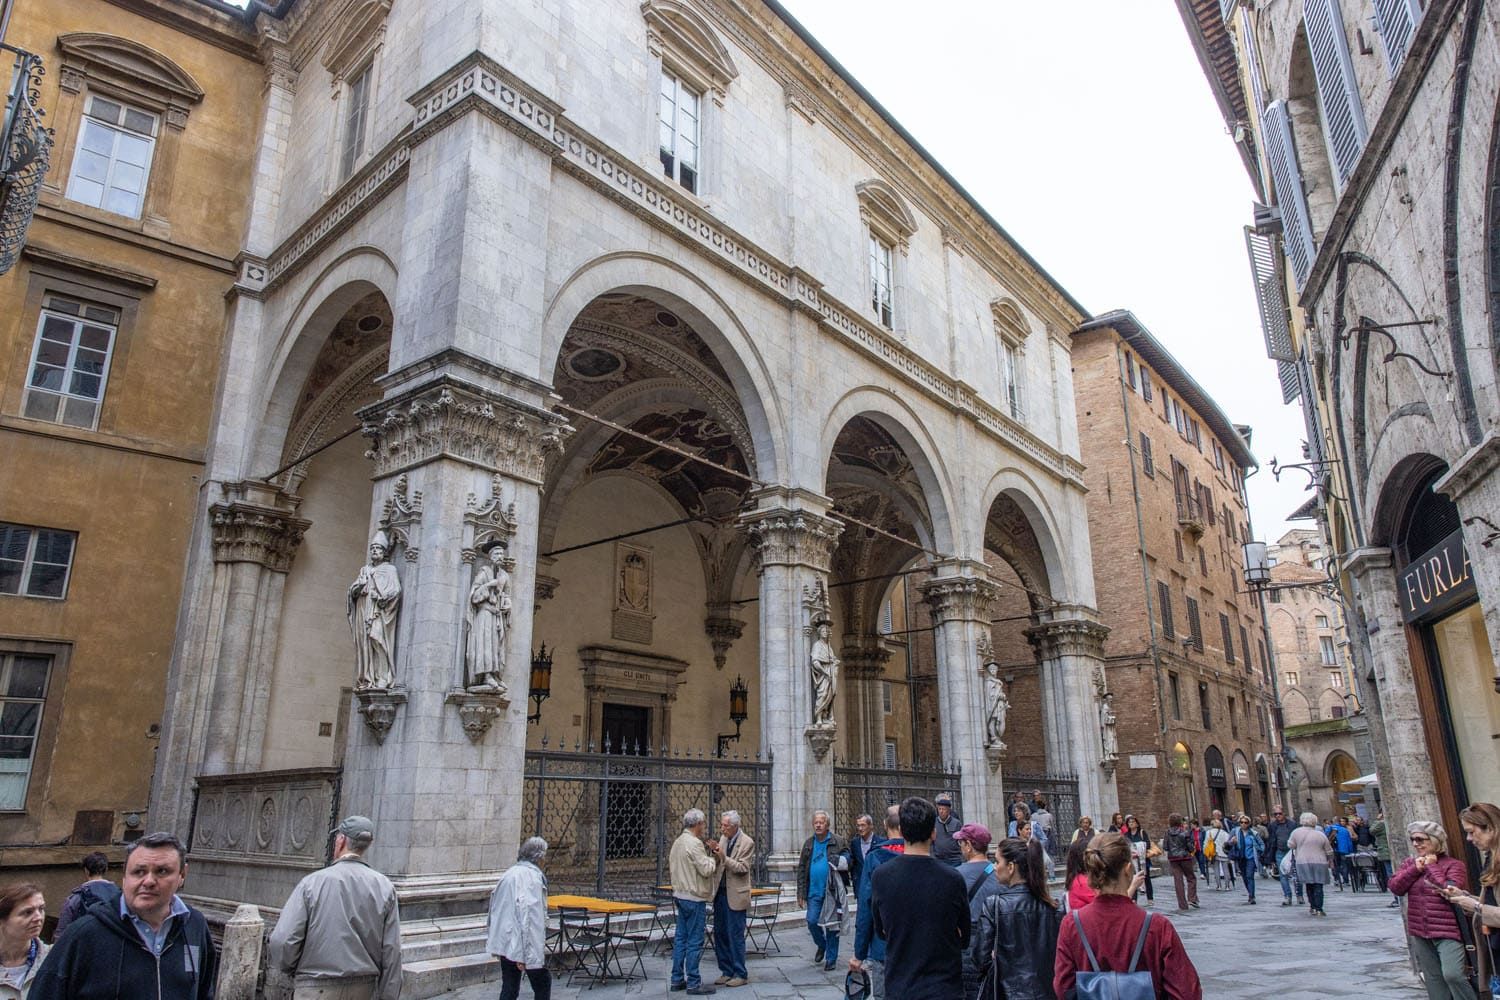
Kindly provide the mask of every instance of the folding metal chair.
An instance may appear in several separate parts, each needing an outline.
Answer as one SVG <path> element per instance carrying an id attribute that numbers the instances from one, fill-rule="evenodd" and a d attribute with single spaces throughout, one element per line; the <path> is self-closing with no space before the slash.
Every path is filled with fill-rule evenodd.
<path id="1" fill-rule="evenodd" d="M 563 962 L 573 962 L 566 983 L 571 986 L 578 976 L 588 979 L 591 987 L 604 979 L 608 973 L 609 946 L 610 941 L 601 924 L 591 917 L 587 909 L 580 907 L 560 907 L 559 912 L 559 953 Z"/>
<path id="2" fill-rule="evenodd" d="M 772 949 L 779 954 L 781 950 L 774 934 L 774 928 L 780 909 L 781 898 L 778 886 L 758 886 L 757 889 L 764 888 L 778 889 L 777 892 L 758 896 L 752 895 L 750 906 L 746 916 L 746 937 L 749 944 L 747 952 L 763 956 L 770 955 Z M 758 924 L 762 930 L 764 936 L 758 941 L 755 931 Z"/>
<path id="3" fill-rule="evenodd" d="M 675 936 L 676 910 L 675 899 L 668 887 L 653 887 L 650 900 L 657 908 L 652 920 L 649 933 L 654 936 L 660 934 L 655 939 L 654 953 L 660 955 L 664 949 L 670 951 Z"/>

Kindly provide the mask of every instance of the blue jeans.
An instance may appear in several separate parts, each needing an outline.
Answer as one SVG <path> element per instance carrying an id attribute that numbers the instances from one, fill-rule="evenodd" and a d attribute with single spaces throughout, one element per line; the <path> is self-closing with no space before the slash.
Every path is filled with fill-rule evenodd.
<path id="1" fill-rule="evenodd" d="M 691 901 L 675 898 L 677 916 L 672 955 L 671 983 L 675 985 L 685 983 L 690 989 L 701 985 L 699 966 L 704 940 L 707 903 L 699 901 Z"/>
<path id="2" fill-rule="evenodd" d="M 748 979 L 746 963 L 746 941 L 745 932 L 747 912 L 737 911 L 729 906 L 725 890 L 721 887 L 714 897 L 714 951 L 721 974 L 734 978 Z"/>
<path id="3" fill-rule="evenodd" d="M 1253 902 L 1255 897 L 1256 866 L 1247 859 L 1241 859 L 1238 863 L 1249 900 Z"/>
<path id="4" fill-rule="evenodd" d="M 818 949 L 824 952 L 825 964 L 833 964 L 837 959 L 839 943 L 839 934 L 835 931 L 825 931 L 819 924 L 823 903 L 823 896 L 808 898 L 807 923 L 812 939 Z"/>
<path id="5" fill-rule="evenodd" d="M 1284 898 L 1288 900 L 1292 898 L 1294 885 L 1296 890 L 1296 894 L 1299 902 L 1303 900 L 1303 886 L 1295 876 L 1295 867 L 1293 875 L 1281 874 L 1281 863 L 1287 853 L 1286 849 L 1275 853 L 1275 864 Z"/>

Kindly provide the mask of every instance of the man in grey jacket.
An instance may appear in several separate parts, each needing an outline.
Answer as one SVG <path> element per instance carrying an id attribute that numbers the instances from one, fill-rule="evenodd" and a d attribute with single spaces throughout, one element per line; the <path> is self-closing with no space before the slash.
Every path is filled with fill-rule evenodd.
<path id="1" fill-rule="evenodd" d="M 375 837 L 373 823 L 363 816 L 349 816 L 334 831 L 334 863 L 303 878 L 289 897 L 269 938 L 269 962 L 294 978 L 294 1000 L 398 1000 L 401 984 L 401 954 L 399 906 L 391 881 L 367 865 L 363 856 Z"/>

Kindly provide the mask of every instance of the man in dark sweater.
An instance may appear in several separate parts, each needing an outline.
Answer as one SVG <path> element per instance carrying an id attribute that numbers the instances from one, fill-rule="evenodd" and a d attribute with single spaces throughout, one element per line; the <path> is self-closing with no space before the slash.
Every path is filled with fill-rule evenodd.
<path id="1" fill-rule="evenodd" d="M 901 803 L 900 825 L 906 853 L 879 866 L 870 876 L 874 933 L 886 942 L 885 995 L 910 1000 L 944 1000 L 963 995 L 962 956 L 969 941 L 971 922 L 964 879 L 956 870 L 931 856 L 937 815 L 934 805 L 916 796 Z"/>

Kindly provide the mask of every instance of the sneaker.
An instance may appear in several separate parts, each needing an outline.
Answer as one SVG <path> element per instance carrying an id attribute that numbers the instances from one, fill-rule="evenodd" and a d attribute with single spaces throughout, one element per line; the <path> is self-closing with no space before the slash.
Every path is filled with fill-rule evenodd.
<path id="1" fill-rule="evenodd" d="M 836 967 L 838 963 L 835 961 L 829 961 L 824 964 L 824 971 L 833 971 Z"/>
<path id="2" fill-rule="evenodd" d="M 1191 901 L 1189 905 L 1194 910 L 1200 909 L 1200 904 L 1196 901 Z"/>
<path id="3" fill-rule="evenodd" d="M 687 986 L 685 982 L 681 982 L 677 983 L 670 984 L 670 991 L 683 991 L 687 989 Z"/>
<path id="4" fill-rule="evenodd" d="M 1252 898 L 1248 900 L 1248 904 L 1251 905 L 1256 905 L 1256 899 Z"/>
<path id="5" fill-rule="evenodd" d="M 728 987 L 741 987 L 747 985 L 749 981 L 748 978 L 735 977 L 727 980 L 725 984 Z"/>
<path id="6" fill-rule="evenodd" d="M 1288 907 L 1292 905 L 1292 901 L 1288 898 L 1283 900 L 1281 904 L 1284 907 Z"/>
<path id="7" fill-rule="evenodd" d="M 718 986 L 727 984 L 731 977 L 727 975 L 721 975 L 714 981 L 714 985 Z"/>

